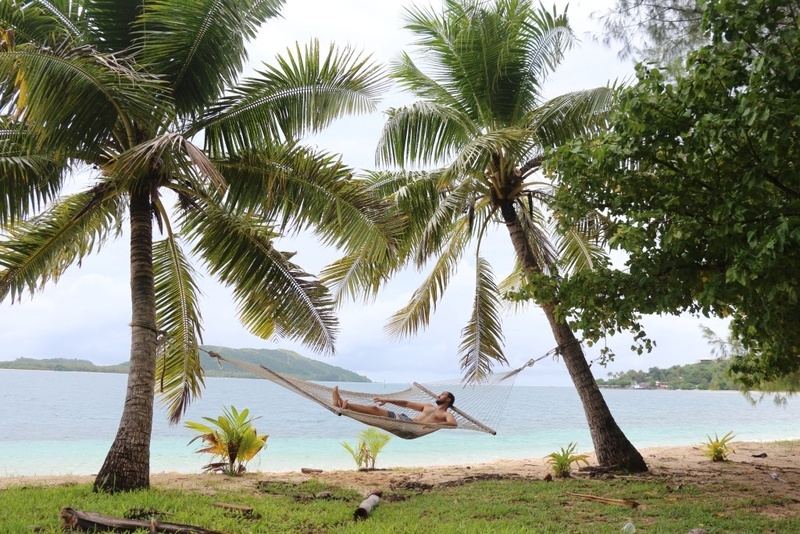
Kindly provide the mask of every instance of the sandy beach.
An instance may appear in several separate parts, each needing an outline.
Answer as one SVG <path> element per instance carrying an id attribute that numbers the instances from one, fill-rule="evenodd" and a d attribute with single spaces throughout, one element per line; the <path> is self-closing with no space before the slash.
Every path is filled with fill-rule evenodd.
<path id="1" fill-rule="evenodd" d="M 574 477 L 617 477 L 658 479 L 671 486 L 724 483 L 728 491 L 746 493 L 752 496 L 778 494 L 793 501 L 795 506 L 783 509 L 780 513 L 800 514 L 800 440 L 775 442 L 732 442 L 734 451 L 726 462 L 713 462 L 703 454 L 703 446 L 663 447 L 646 448 L 641 451 L 650 469 L 647 473 L 633 475 L 596 473 L 590 470 L 574 471 Z M 424 489 L 442 484 L 458 484 L 481 478 L 521 478 L 541 480 L 551 471 L 544 457 L 521 460 L 502 460 L 480 464 L 381 469 L 370 471 L 344 470 L 316 470 L 312 464 L 305 468 L 316 472 L 251 472 L 239 477 L 230 477 L 218 474 L 155 473 L 151 475 L 151 486 L 156 487 L 214 494 L 236 487 L 250 487 L 261 482 L 284 482 L 297 483 L 312 479 L 366 493 L 376 489 L 388 492 L 394 489 L 407 488 Z M 16 485 L 47 485 L 92 483 L 93 476 L 58 476 L 54 477 L 0 477 L 0 488 Z M 595 457 L 590 457 L 590 465 L 596 465 Z"/>

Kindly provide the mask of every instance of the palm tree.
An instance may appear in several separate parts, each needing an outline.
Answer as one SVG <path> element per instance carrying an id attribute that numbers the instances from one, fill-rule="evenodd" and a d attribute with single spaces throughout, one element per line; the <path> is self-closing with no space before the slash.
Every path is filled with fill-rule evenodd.
<path id="1" fill-rule="evenodd" d="M 507 228 L 519 269 L 507 283 L 525 284 L 548 319 L 560 353 L 581 398 L 600 465 L 644 472 L 648 467 L 615 422 L 592 375 L 581 346 L 560 309 L 558 287 L 560 276 L 577 269 L 589 268 L 604 255 L 601 245 L 602 218 L 592 213 L 568 232 L 557 233 L 547 210 L 555 188 L 540 172 L 547 148 L 603 125 L 603 111 L 610 105 L 610 88 L 574 92 L 543 102 L 540 89 L 549 72 L 557 66 L 572 38 L 565 15 L 534 8 L 528 0 L 445 0 L 443 12 L 414 7 L 406 11 L 407 28 L 419 38 L 415 44 L 424 51 L 419 65 L 406 53 L 393 67 L 393 77 L 418 100 L 413 104 L 390 111 L 377 150 L 378 163 L 413 170 L 372 174 L 372 186 L 395 199 L 398 208 L 408 216 L 408 226 L 402 258 L 421 267 L 434 259 L 432 270 L 406 307 L 392 317 L 386 329 L 396 336 L 412 335 L 424 327 L 468 246 L 476 242 L 476 287 L 472 317 L 464 329 L 459 352 L 466 381 L 479 381 L 495 363 L 506 363 L 499 311 L 502 295 L 510 286 L 496 285 L 490 265 L 481 255 L 481 244 L 493 225 Z M 345 284 L 347 259 L 323 273 L 332 283 Z M 397 266 L 387 265 L 383 274 Z"/>
<path id="2" fill-rule="evenodd" d="M 365 56 L 347 48 L 322 50 L 316 41 L 287 51 L 274 66 L 265 65 L 252 79 L 238 79 L 247 58 L 245 44 L 267 20 L 278 15 L 283 0 L 48 0 L 7 0 L 0 3 L 0 240 L 0 298 L 15 302 L 26 292 L 35 292 L 112 239 L 120 237 L 126 218 L 129 224 L 131 294 L 132 298 L 130 372 L 119 430 L 95 482 L 95 489 L 115 492 L 149 487 L 149 451 L 156 388 L 175 423 L 204 385 L 198 350 L 203 340 L 196 268 L 199 264 L 233 291 L 242 323 L 253 333 L 265 338 L 278 335 L 300 340 L 313 350 L 332 353 L 337 329 L 333 298 L 328 289 L 273 246 L 276 237 L 311 228 L 327 245 L 361 249 L 365 239 L 380 258 L 379 242 L 390 243 L 393 222 L 381 220 L 382 206 L 351 179 L 351 171 L 335 156 L 303 147 L 297 140 L 306 132 L 317 131 L 341 115 L 374 110 L 383 84 L 381 71 Z M 89 186 L 84 191 L 62 195 L 65 182 L 79 171 Z"/>

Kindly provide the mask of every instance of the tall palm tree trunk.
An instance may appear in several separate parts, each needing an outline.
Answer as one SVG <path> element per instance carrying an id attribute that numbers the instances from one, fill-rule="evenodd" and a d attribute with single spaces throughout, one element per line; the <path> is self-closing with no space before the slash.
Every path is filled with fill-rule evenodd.
<path id="1" fill-rule="evenodd" d="M 622 469 L 632 472 L 643 472 L 649 470 L 641 455 L 622 432 L 612 415 L 592 374 L 580 344 L 570 327 L 564 320 L 557 318 L 555 310 L 559 301 L 553 301 L 540 304 L 549 322 L 560 352 L 581 401 L 588 424 L 599 466 L 609 468 Z M 502 207 L 502 213 L 515 251 L 526 273 L 542 272 L 531 250 L 512 203 L 507 201 Z"/>
<path id="2" fill-rule="evenodd" d="M 130 211 L 131 223 L 131 239 L 130 243 L 132 319 L 131 326 L 132 341 L 126 399 L 117 434 L 103 465 L 94 482 L 94 489 L 111 492 L 149 488 L 149 478 L 150 442 L 152 430 L 157 343 L 157 334 L 154 277 L 152 261 L 152 218 L 149 193 L 145 187 L 140 192 L 132 193 Z"/>

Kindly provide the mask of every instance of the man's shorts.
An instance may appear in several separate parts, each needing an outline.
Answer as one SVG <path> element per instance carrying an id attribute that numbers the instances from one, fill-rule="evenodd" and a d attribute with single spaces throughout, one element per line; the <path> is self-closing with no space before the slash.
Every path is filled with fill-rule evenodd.
<path id="1" fill-rule="evenodd" d="M 387 410 L 388 414 L 387 415 L 388 417 L 393 419 L 397 419 L 401 421 L 412 421 L 412 419 L 405 414 L 402 413 L 398 414 L 393 411 Z"/>

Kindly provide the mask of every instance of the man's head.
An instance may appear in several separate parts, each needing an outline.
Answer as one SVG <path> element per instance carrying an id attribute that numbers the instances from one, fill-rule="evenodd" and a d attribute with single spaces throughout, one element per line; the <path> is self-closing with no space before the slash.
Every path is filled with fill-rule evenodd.
<path id="1" fill-rule="evenodd" d="M 440 406 L 445 405 L 446 409 L 454 405 L 455 398 L 453 394 L 445 391 L 438 396 L 436 400 L 436 404 Z"/>

